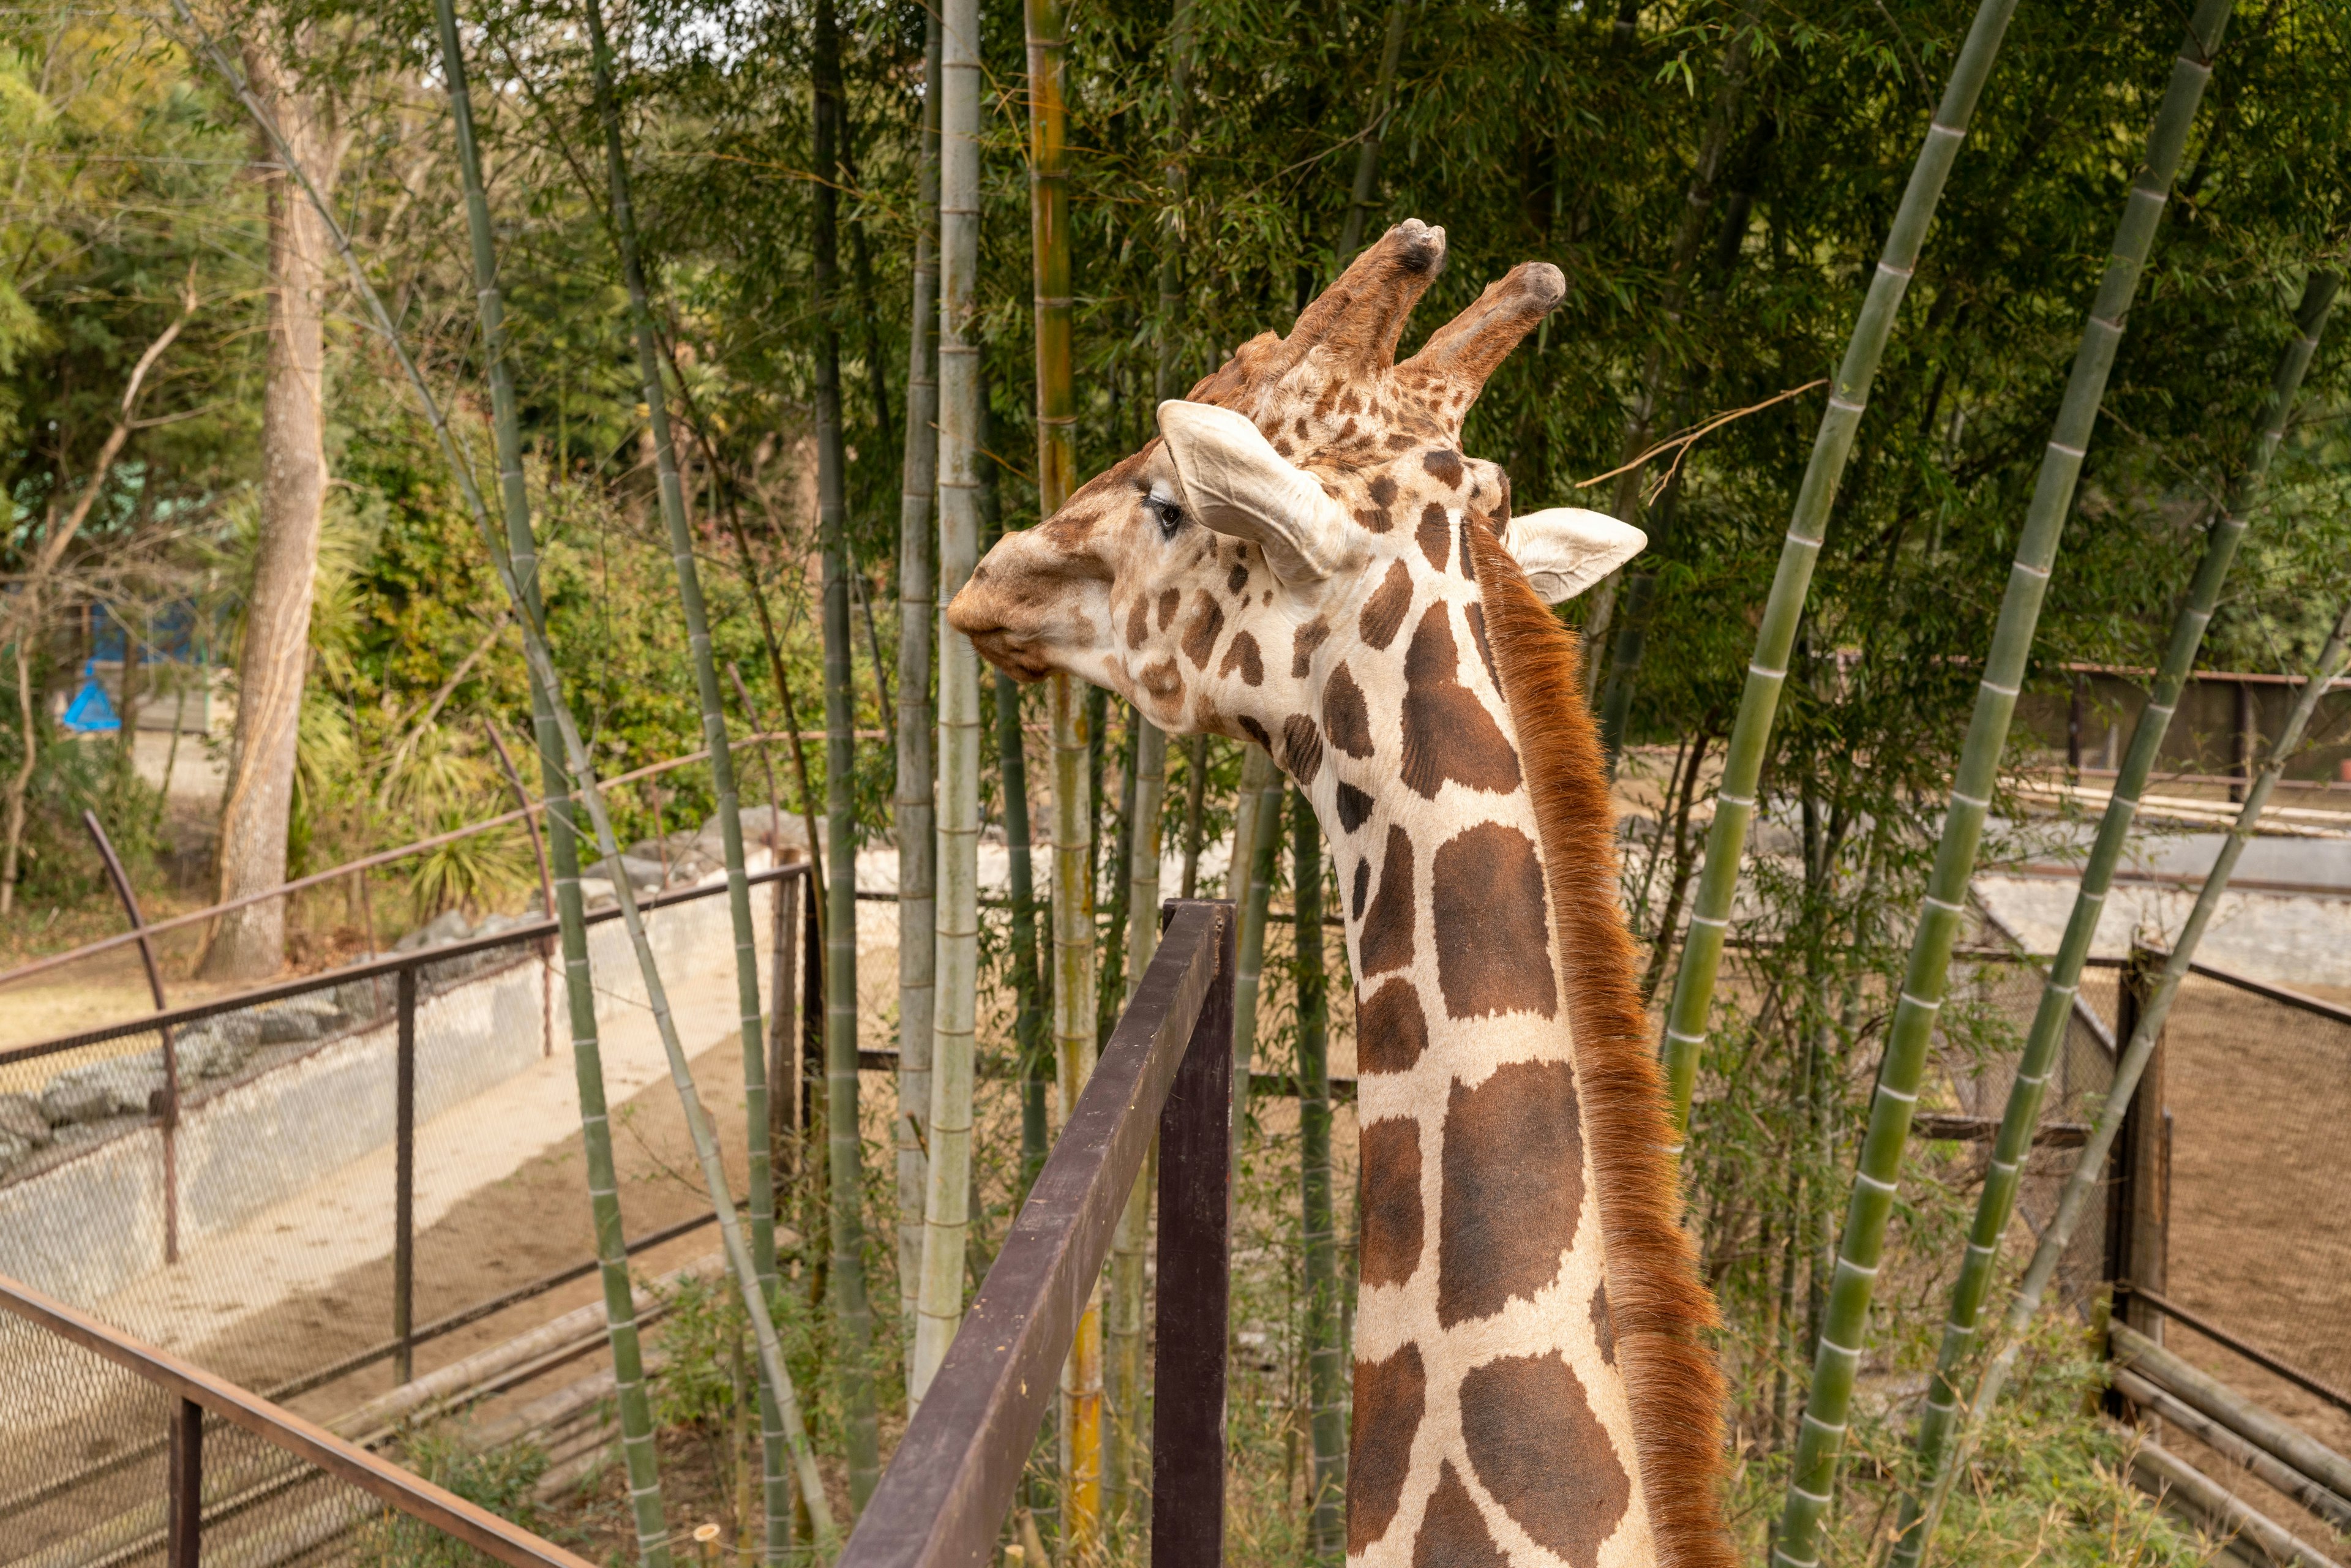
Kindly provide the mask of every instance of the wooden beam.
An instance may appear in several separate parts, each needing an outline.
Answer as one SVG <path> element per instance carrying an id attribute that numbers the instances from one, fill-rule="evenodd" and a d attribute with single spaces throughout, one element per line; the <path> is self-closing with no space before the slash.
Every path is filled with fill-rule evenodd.
<path id="1" fill-rule="evenodd" d="M 2274 1414 L 2233 1390 L 2119 1321 L 2111 1326 L 2111 1343 L 2118 1362 L 2304 1474 L 2316 1479 L 2342 1496 L 2351 1497 L 2351 1461 Z"/>

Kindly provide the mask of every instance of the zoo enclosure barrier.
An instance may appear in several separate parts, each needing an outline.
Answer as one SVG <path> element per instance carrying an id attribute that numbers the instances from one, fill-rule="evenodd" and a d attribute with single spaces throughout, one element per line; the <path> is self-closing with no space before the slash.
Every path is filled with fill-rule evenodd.
<path id="1" fill-rule="evenodd" d="M 581 1559 L 529 1531 L 196 1366 L 145 1345 L 18 1283 L 0 1278 L 0 1357 L 25 1399 L 9 1411 L 12 1437 L 32 1439 L 48 1418 L 75 1405 L 102 1405 L 114 1411 L 116 1429 L 146 1437 L 105 1499 L 60 1491 L 8 1514 L 8 1536 L 0 1556 L 26 1563 L 160 1562 L 166 1568 L 196 1568 L 207 1546 L 211 1561 L 286 1562 L 356 1533 L 380 1562 L 430 1561 L 459 1542 L 512 1568 L 589 1568 Z"/>
<path id="2" fill-rule="evenodd" d="M 150 1337 L 180 1338 L 172 1301 L 150 1300 L 159 1268 L 174 1263 L 195 1296 L 230 1292 L 253 1260 L 232 1235 L 256 1215 L 390 1147 L 388 1247 L 352 1251 L 354 1261 L 389 1250 L 392 1264 L 381 1342 L 300 1365 L 263 1343 L 214 1343 L 222 1371 L 285 1400 L 391 1361 L 396 1383 L 408 1382 L 416 1346 L 590 1273 L 595 1262 L 584 1225 L 575 1262 L 532 1282 L 417 1322 L 416 1197 L 420 1141 L 428 1160 L 462 1155 L 448 1136 L 419 1128 L 549 1057 L 565 1030 L 562 989 L 543 984 L 557 921 L 542 921 L 0 1051 L 0 1072 L 40 1092 L 5 1095 L 6 1110 L 52 1124 L 11 1134 L 0 1121 L 0 1272 Z M 809 867 L 797 862 L 751 873 L 753 895 L 772 887 L 768 954 L 799 955 L 808 972 L 797 988 L 793 963 L 768 963 L 768 1054 L 773 1094 L 768 1140 L 789 1154 L 795 1098 L 806 1115 L 808 1065 L 792 1071 L 791 1016 L 821 999 L 821 950 L 804 915 Z M 722 881 L 641 897 L 665 971 L 684 952 L 733 954 Z M 641 978 L 612 908 L 587 915 L 601 1015 L 642 1010 Z M 630 1248 L 642 1252 L 713 1221 L 708 1214 L 638 1236 Z"/>
<path id="3" fill-rule="evenodd" d="M 2241 1532 L 2272 1559 L 2351 1563 L 2351 1197 L 2340 1177 L 2351 1113 L 2351 1009 L 2203 961 L 2192 961 L 2109 1155 L 2104 1274 L 2113 1288 L 2110 1415 L 2147 1424 L 2160 1452 L 2142 1483 L 2165 1485 L 2216 1529 Z M 2143 947 L 2124 964 L 2116 1035 L 2127 1036 L 2143 994 L 2169 955 Z"/>
<path id="4" fill-rule="evenodd" d="M 847 1545 L 838 1568 L 977 1568 L 991 1557 L 1086 1305 L 1100 1278 L 1118 1219 L 1156 1133 L 1160 1150 L 1150 1522 L 1153 1568 L 1217 1568 L 1222 1554 L 1231 1086 L 1236 925 L 1229 902 L 1169 900 L 1163 907 L 1164 936 Z"/>

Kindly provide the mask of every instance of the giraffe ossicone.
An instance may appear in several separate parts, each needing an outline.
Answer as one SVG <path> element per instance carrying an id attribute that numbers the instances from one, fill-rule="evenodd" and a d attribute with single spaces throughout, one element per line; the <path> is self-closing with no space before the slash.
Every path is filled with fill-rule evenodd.
<path id="1" fill-rule="evenodd" d="M 1394 357 L 1408 312 L 1444 265 L 1444 231 L 1408 220 L 1379 239 L 1280 336 L 1261 334 L 1159 416 L 1161 436 L 1083 486 L 1054 516 L 997 544 L 948 609 L 989 662 L 1022 679 L 1064 672 L 1114 689 L 1170 734 L 1212 732 L 1265 746 L 1313 805 L 1332 848 L 1357 988 L 1360 1277 L 1347 1505 L 1350 1568 L 1714 1568 L 1731 1560 L 1719 1519 L 1721 1380 L 1703 1337 L 1716 1319 L 1682 1227 L 1663 1103 L 1616 894 L 1614 823 L 1573 637 L 1545 607 L 1589 587 L 1643 547 L 1639 531 L 1601 514 L 1564 507 L 1513 517 L 1506 474 L 1460 451 L 1461 423 L 1489 373 L 1564 292 L 1556 267 L 1520 265 L 1400 363 Z"/>

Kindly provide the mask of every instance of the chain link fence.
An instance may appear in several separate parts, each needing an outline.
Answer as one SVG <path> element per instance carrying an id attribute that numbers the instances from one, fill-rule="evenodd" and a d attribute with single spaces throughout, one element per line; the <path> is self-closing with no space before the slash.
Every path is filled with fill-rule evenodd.
<path id="1" fill-rule="evenodd" d="M 399 1438 L 412 1465 L 421 1422 L 501 1396 L 494 1427 L 583 1470 L 603 1451 L 598 1356 L 602 1343 L 568 1010 L 552 924 L 542 922 L 0 1053 L 0 1275 L 236 1386 L 258 1391 L 364 1447 Z M 82 1567 L 162 1560 L 162 1521 L 131 1504 L 163 1496 L 170 1400 L 146 1382 L 38 1326 L 0 1315 L 0 1563 Z M 609 910 L 589 928 L 605 1077 L 639 1281 L 699 1272 L 717 1243 L 630 943 Z M 235 1427 L 205 1424 L 204 1563 L 455 1562 L 357 1488 Z M 645 897 L 648 930 L 688 1052 L 714 1051 L 701 1082 L 744 1179 L 735 951 L 724 880 Z M 804 863 L 758 871 L 752 887 L 776 1130 L 791 1125 L 804 961 Z M 657 1318 L 666 1296 L 640 1289 L 640 1313 Z"/>

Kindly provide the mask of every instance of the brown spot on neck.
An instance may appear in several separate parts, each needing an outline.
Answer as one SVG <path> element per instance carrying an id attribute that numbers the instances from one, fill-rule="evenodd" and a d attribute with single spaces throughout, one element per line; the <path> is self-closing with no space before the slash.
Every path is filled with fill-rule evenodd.
<path id="1" fill-rule="evenodd" d="M 1420 1127 L 1416 1119 L 1403 1117 L 1374 1121 L 1361 1129 L 1359 1202 L 1361 1284 L 1365 1288 L 1405 1284 L 1416 1271 L 1424 1243 L 1424 1217 L 1421 1192 Z"/>
<path id="2" fill-rule="evenodd" d="M 1413 588 L 1410 572 L 1403 560 L 1393 560 L 1380 586 L 1365 601 L 1359 618 L 1359 632 L 1364 643 L 1375 650 L 1384 650 L 1392 643 L 1412 602 Z"/>
<path id="3" fill-rule="evenodd" d="M 1437 950 L 1439 980 L 1447 1016 L 1456 1019 L 1489 1017 L 1520 1010 L 1552 1018 L 1557 1008 L 1543 870 L 1532 841 L 1513 826 L 1489 821 L 1463 831 L 1437 849 L 1433 869 L 1432 921 Z"/>
<path id="4" fill-rule="evenodd" d="M 1597 1568 L 1601 1547 L 1615 1531 L 1630 1504 L 1632 1482 L 1573 1368 L 1556 1352 L 1541 1356 L 1499 1358 L 1471 1370 L 1462 1381 L 1460 1402 L 1464 1437 L 1472 1467 L 1488 1493 L 1535 1542 L 1575 1568 Z"/>
<path id="5" fill-rule="evenodd" d="M 1453 543 L 1451 522 L 1446 508 L 1437 502 L 1430 502 L 1425 506 L 1416 530 L 1416 541 L 1432 569 L 1441 573 L 1447 571 Z"/>
<path id="6" fill-rule="evenodd" d="M 1574 1246 L 1584 1192 L 1583 1146 L 1573 1073 L 1564 1061 L 1520 1061 L 1500 1067 L 1472 1089 L 1454 1082 L 1445 1113 L 1439 1215 L 1437 1315 L 1444 1327 L 1497 1314 L 1513 1299 L 1531 1300 L 1557 1278 L 1566 1253 Z"/>
<path id="7" fill-rule="evenodd" d="M 1359 760 L 1374 756 L 1374 742 L 1366 698 L 1343 660 L 1325 683 L 1322 696 L 1324 735 L 1333 747 Z"/>
<path id="8" fill-rule="evenodd" d="M 1380 1540 L 1395 1519 L 1410 1469 L 1411 1452 L 1426 1407 L 1426 1372 L 1417 1346 L 1407 1343 L 1384 1361 L 1357 1360 L 1353 1369 L 1353 1415 L 1348 1473 L 1348 1551 L 1357 1552 Z"/>
<path id="9" fill-rule="evenodd" d="M 1516 750 L 1479 696 L 1458 682 L 1458 651 L 1451 627 L 1449 606 L 1440 599 L 1425 612 L 1405 653 L 1405 690 L 1401 707 L 1403 754 L 1400 775 L 1405 785 L 1433 801 L 1447 780 L 1489 793 L 1509 793 L 1520 788 L 1521 774 Z"/>
<path id="10" fill-rule="evenodd" d="M 1430 1498 L 1414 1542 L 1413 1568 L 1509 1568 L 1510 1559 L 1496 1543 L 1473 1498 L 1460 1480 L 1449 1460 L 1440 1461 L 1439 1482 Z"/>
<path id="11" fill-rule="evenodd" d="M 1367 977 L 1410 964 L 1415 947 L 1414 858 L 1411 836 L 1401 825 L 1390 825 L 1376 892 L 1362 925 L 1360 942 L 1361 972 Z"/>
<path id="12" fill-rule="evenodd" d="M 1320 615 L 1297 629 L 1294 634 L 1291 659 L 1291 678 L 1303 680 L 1311 674 L 1313 655 L 1330 636 L 1331 629 L 1326 620 Z"/>
<path id="13" fill-rule="evenodd" d="M 1385 980 L 1369 997 L 1359 999 L 1357 1027 L 1359 1069 L 1366 1074 L 1405 1071 L 1416 1063 L 1429 1043 L 1426 1019 L 1415 985 L 1401 976 Z"/>

